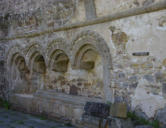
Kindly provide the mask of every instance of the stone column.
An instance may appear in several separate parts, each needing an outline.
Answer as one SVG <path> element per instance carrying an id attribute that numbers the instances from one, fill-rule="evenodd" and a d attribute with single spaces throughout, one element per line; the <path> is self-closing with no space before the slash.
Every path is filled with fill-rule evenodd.
<path id="1" fill-rule="evenodd" d="M 96 18 L 96 10 L 94 0 L 84 0 L 84 4 L 86 12 L 86 16 L 87 20 L 92 20 L 90 19 Z"/>

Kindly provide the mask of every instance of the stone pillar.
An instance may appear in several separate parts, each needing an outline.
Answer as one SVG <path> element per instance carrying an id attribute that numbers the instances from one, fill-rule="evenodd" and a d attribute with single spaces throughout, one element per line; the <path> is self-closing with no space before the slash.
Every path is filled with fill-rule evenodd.
<path id="1" fill-rule="evenodd" d="M 95 18 L 96 18 L 96 10 L 94 0 L 84 0 L 84 4 L 86 12 L 86 16 L 87 20 L 89 20 Z"/>

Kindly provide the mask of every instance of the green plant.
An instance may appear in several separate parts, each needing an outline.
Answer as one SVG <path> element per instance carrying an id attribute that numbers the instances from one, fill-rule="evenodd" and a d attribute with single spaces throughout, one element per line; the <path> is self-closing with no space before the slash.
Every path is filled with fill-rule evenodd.
<path id="1" fill-rule="evenodd" d="M 46 120 L 48 119 L 44 116 L 40 116 L 40 118 L 39 116 L 40 120 Z"/>
<path id="2" fill-rule="evenodd" d="M 159 128 L 160 126 L 160 124 L 158 120 L 153 120 L 153 122 L 151 122 L 151 125 L 155 128 Z"/>
<path id="3" fill-rule="evenodd" d="M 153 127 L 154 128 L 160 128 L 159 121 L 158 120 L 154 120 L 150 121 L 138 116 L 133 112 L 128 112 L 127 115 L 127 117 L 131 119 L 134 123 L 136 125 L 149 125 Z"/>
<path id="4" fill-rule="evenodd" d="M 109 101 L 108 101 L 105 103 L 111 106 L 113 104 Z"/>
<path id="5" fill-rule="evenodd" d="M 6 108 L 6 109 L 10 109 L 11 106 L 9 102 L 5 100 L 1 99 L 0 100 L 0 106 Z"/>

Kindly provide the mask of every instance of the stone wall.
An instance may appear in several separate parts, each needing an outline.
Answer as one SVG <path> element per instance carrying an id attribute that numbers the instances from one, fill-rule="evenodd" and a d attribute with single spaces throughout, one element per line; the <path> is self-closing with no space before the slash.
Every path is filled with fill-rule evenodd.
<path id="1" fill-rule="evenodd" d="M 6 66 L 5 54 L 7 45 L 5 43 L 7 42 L 2 40 L 0 42 L 0 98 L 4 98 L 6 101 L 8 98 L 8 90 L 9 90 L 8 86 L 8 82 L 7 82 L 8 80 L 6 78 L 6 68 L 5 64 Z M 0 20 L 0 38 L 5 38 L 8 34 L 8 24 L 9 23 L 5 22 L 5 20 Z"/>
<path id="2" fill-rule="evenodd" d="M 1 36 L 1 42 L 5 43 L 5 67 L 7 70 L 6 78 L 9 84 L 9 99 L 16 107 L 20 107 L 30 112 L 36 112 L 57 115 L 67 118 L 74 123 L 80 122 L 85 102 L 90 100 L 104 102 L 125 102 L 128 106 L 128 110 L 137 111 L 149 119 L 156 118 L 162 121 L 164 124 L 162 112 L 166 106 L 166 75 L 165 71 L 166 61 L 165 43 L 166 27 L 166 0 L 128 0 L 124 1 L 118 0 L 90 0 L 50 1 L 45 2 L 41 0 L 35 1 L 30 0 L 22 3 L 6 3 L 6 6 L 16 5 L 2 13 L 2 19 L 8 23 L 7 28 L 7 34 Z M 75 112 L 74 117 L 70 112 Z M 74 100 L 80 100 L 75 103 Z"/>

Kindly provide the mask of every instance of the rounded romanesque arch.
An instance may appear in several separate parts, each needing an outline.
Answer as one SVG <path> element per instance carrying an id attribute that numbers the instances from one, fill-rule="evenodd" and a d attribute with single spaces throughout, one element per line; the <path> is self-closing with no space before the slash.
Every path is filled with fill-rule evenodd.
<path id="1" fill-rule="evenodd" d="M 31 85 L 31 90 L 29 91 L 34 92 L 35 92 L 39 89 L 43 89 L 45 84 L 45 75 L 47 70 L 47 66 L 46 64 L 44 50 L 40 45 L 36 43 L 33 43 L 27 47 L 25 51 L 26 57 L 27 62 L 31 73 L 30 77 Z"/>
<path id="2" fill-rule="evenodd" d="M 50 69 L 56 72 L 67 72 L 68 65 L 69 59 L 65 52 L 61 50 L 57 49 L 51 54 L 49 62 L 49 65 Z"/>
<path id="3" fill-rule="evenodd" d="M 8 68 L 10 68 L 10 65 L 12 64 L 14 57 L 13 59 L 14 54 L 15 56 L 19 54 L 20 55 L 24 57 L 24 54 L 20 51 L 23 51 L 20 49 L 24 49 L 19 45 L 15 45 L 11 47 L 10 47 L 7 52 L 6 55 L 6 60 Z"/>
<path id="4" fill-rule="evenodd" d="M 50 69 L 59 72 L 57 71 L 62 72 L 66 72 L 67 70 L 67 68 L 69 60 L 70 52 L 70 48 L 66 43 L 64 39 L 60 38 L 59 38 L 55 40 L 54 40 L 48 44 L 47 48 L 46 52 L 47 51 L 48 67 Z"/>
<path id="5" fill-rule="evenodd" d="M 102 56 L 103 62 L 107 64 L 109 66 L 107 66 L 110 70 L 112 67 L 112 61 L 110 52 L 106 42 L 105 41 L 100 35 L 95 32 L 88 30 L 86 31 L 84 31 L 77 35 L 73 41 L 72 42 L 72 47 L 73 45 L 72 52 L 73 52 L 72 55 L 76 55 L 76 54 L 80 48 L 81 47 L 84 45 L 88 44 L 94 47 L 98 53 Z M 73 56 L 72 60 L 74 68 L 76 66 L 75 63 L 75 57 L 77 56 Z"/>
<path id="6" fill-rule="evenodd" d="M 74 63 L 75 68 L 83 69 L 88 70 L 90 70 L 94 68 L 95 64 L 95 60 L 97 59 L 97 55 L 98 53 L 94 47 L 90 44 L 86 44 L 81 47 L 80 48 L 75 56 Z"/>
<path id="7" fill-rule="evenodd" d="M 47 69 L 46 68 L 46 66 L 47 64 L 45 60 L 46 60 L 45 57 L 46 59 L 45 55 L 44 51 L 46 51 L 37 43 L 33 43 L 29 45 L 25 50 L 25 53 L 26 57 L 25 55 L 27 63 L 31 71 L 32 72 L 34 68 L 33 65 L 34 67 L 35 62 L 40 61 L 44 62 L 42 63 L 44 64 L 40 64 L 44 66 L 43 68 Z"/>
<path id="8" fill-rule="evenodd" d="M 28 83 L 29 70 L 27 66 L 24 58 L 24 54 L 19 51 L 21 51 L 21 47 L 18 45 L 14 45 L 16 46 L 11 47 L 8 52 L 7 55 L 7 65 L 9 77 L 7 78 L 9 78 L 10 90 L 11 90 L 15 93 L 29 93 L 29 81 Z"/>
<path id="9" fill-rule="evenodd" d="M 70 50 L 71 50 L 69 45 L 67 44 L 65 40 L 61 38 L 58 38 L 50 42 L 47 46 L 46 52 L 47 56 L 48 66 L 49 72 L 47 82 L 47 88 L 50 89 L 58 90 L 58 92 L 63 92 L 59 90 L 64 90 L 61 88 L 65 87 L 65 84 L 67 84 L 63 81 L 67 81 L 66 75 L 65 75 L 68 71 L 70 61 Z M 61 85 L 58 84 L 61 83 Z"/>
<path id="10" fill-rule="evenodd" d="M 87 30 L 89 31 L 84 31 L 77 35 L 75 39 L 73 40 L 72 45 L 72 64 L 73 68 L 78 69 L 82 69 L 89 70 L 93 69 L 95 65 L 95 61 L 97 56 L 101 57 L 102 69 L 103 76 L 102 79 L 104 85 L 103 86 L 104 96 L 105 100 L 112 101 L 113 99 L 113 94 L 111 88 L 110 90 L 111 82 L 111 77 L 112 61 L 110 52 L 106 42 L 105 41 L 100 35 L 95 32 L 91 31 Z"/>

